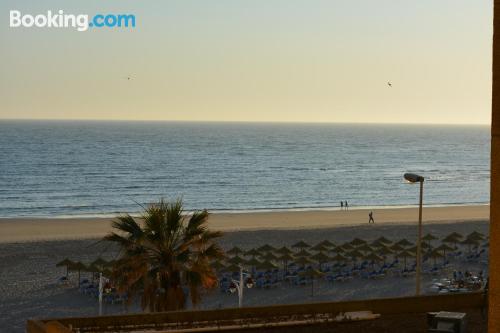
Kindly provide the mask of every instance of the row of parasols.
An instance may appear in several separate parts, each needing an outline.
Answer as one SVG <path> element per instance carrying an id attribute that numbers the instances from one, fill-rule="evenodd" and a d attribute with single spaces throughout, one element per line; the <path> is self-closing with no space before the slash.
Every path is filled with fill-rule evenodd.
<path id="1" fill-rule="evenodd" d="M 250 267 L 259 270 L 270 270 L 279 269 L 277 262 L 282 262 L 285 268 L 290 264 L 301 266 L 316 264 L 320 265 L 331 262 L 345 263 L 362 260 L 374 263 L 386 262 L 387 256 L 404 259 L 405 267 L 407 258 L 416 256 L 417 248 L 414 243 L 404 239 L 394 242 L 384 237 L 380 237 L 371 242 L 356 237 L 351 241 L 340 244 L 325 240 L 313 246 L 303 240 L 291 245 L 291 249 L 285 246 L 276 248 L 268 244 L 248 250 L 244 250 L 236 246 L 225 252 L 229 256 L 223 261 L 217 261 L 212 264 L 213 268 L 221 272 L 238 272 L 242 266 Z M 446 258 L 447 253 L 456 251 L 459 245 L 467 246 L 469 251 L 476 247 L 489 245 L 487 238 L 484 234 L 475 231 L 465 236 L 459 233 L 454 232 L 441 239 L 438 246 L 432 243 L 440 239 L 429 233 L 424 236 L 421 244 L 424 258 L 433 258 L 435 263 L 438 258 Z"/>
<path id="2" fill-rule="evenodd" d="M 81 272 L 101 273 L 105 276 L 111 276 L 111 270 L 116 261 L 113 260 L 107 261 L 100 257 L 88 264 L 84 264 L 83 262 L 79 261 L 73 261 L 67 258 L 61 261 L 56 264 L 57 267 L 66 267 L 66 276 L 67 278 L 70 271 L 78 272 L 78 281 L 80 281 L 80 276 Z"/>

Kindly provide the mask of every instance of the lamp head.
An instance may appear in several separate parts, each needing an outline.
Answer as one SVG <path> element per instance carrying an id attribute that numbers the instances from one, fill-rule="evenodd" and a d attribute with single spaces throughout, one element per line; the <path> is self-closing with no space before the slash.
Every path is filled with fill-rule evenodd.
<path id="1" fill-rule="evenodd" d="M 406 180 L 411 183 L 424 182 L 424 177 L 421 176 L 416 174 L 410 173 L 405 173 L 404 176 L 405 180 Z"/>

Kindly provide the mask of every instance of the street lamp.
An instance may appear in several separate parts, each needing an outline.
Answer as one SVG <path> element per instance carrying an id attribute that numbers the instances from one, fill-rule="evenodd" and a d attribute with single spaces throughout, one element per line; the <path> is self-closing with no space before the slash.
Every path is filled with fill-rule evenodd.
<path id="1" fill-rule="evenodd" d="M 420 189 L 419 212 L 419 217 L 418 232 L 417 245 L 416 268 L 416 296 L 420 295 L 421 273 L 421 251 L 422 229 L 422 217 L 423 195 L 423 189 L 424 177 L 416 174 L 408 173 L 404 173 L 404 179 L 411 183 L 420 183 Z"/>
<path id="2" fill-rule="evenodd" d="M 250 277 L 248 273 L 244 273 L 243 270 L 242 266 L 240 266 L 240 277 L 239 281 L 233 280 L 229 290 L 231 293 L 238 292 L 238 298 L 239 302 L 238 303 L 240 309 L 242 307 L 243 299 L 243 293 L 244 287 L 247 287 L 248 289 L 252 288 L 254 283 L 253 282 L 252 278 Z M 244 275 L 248 276 L 244 284 Z"/>

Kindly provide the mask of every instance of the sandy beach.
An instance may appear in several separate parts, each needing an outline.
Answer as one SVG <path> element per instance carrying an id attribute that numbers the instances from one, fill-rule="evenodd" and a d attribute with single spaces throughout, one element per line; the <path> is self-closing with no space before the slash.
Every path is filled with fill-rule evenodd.
<path id="1" fill-rule="evenodd" d="M 329 228 L 342 226 L 367 225 L 369 209 L 351 209 L 347 211 L 329 210 L 288 211 L 241 213 L 215 213 L 210 216 L 210 227 L 215 230 L 227 231 L 236 231 L 274 229 L 304 229 Z M 100 238 L 111 230 L 111 218 L 63 218 L 59 219 L 41 218 L 2 218 L 0 222 L 0 243 L 46 240 L 55 240 L 93 238 Z M 444 223 L 466 221 L 484 221 L 489 219 L 489 205 L 471 205 L 468 206 L 425 207 L 423 217 L 424 223 Z M 418 217 L 418 208 L 392 208 L 372 209 L 376 224 L 408 224 L 415 223 Z"/>
<path id="2" fill-rule="evenodd" d="M 78 291 L 76 273 L 70 273 L 70 284 L 60 286 L 56 280 L 65 274 L 65 268 L 55 266 L 64 257 L 89 263 L 100 256 L 106 259 L 114 259 L 117 250 L 98 242 L 100 236 L 109 231 L 109 221 L 100 219 L 36 219 L 5 219 L 0 222 L 0 294 L 2 298 L 0 305 L 0 326 L 10 332 L 23 332 L 26 319 L 36 317 L 84 316 L 97 314 L 97 300 Z M 212 227 L 226 231 L 220 243 L 226 250 L 235 245 L 248 250 L 266 243 L 276 246 L 291 245 L 299 239 L 314 244 L 325 239 L 338 243 L 349 241 L 356 237 L 371 240 L 383 236 L 395 241 L 404 237 L 414 242 L 416 236 L 416 209 L 374 209 L 376 225 L 367 225 L 367 210 L 353 210 L 348 212 L 330 211 L 286 212 L 243 214 L 214 214 L 211 218 Z M 272 289 L 262 289 L 256 288 L 246 291 L 244 305 L 258 305 L 341 300 L 412 295 L 414 291 L 414 278 L 390 277 L 378 280 L 355 279 L 344 283 L 334 284 L 324 281 L 318 281 L 314 297 L 310 296 L 311 290 L 309 286 L 292 286 L 284 284 Z M 453 231 L 465 234 L 475 231 L 488 234 L 488 206 L 426 208 L 424 232 L 429 232 L 441 238 Z M 208 292 L 200 308 L 233 307 L 237 305 L 237 297 L 232 294 L 222 293 L 218 289 Z M 452 263 L 453 269 L 487 270 L 487 257 L 472 263 L 459 261 Z M 108 314 L 126 312 L 123 306 L 107 304 L 103 310 Z M 442 276 L 423 275 L 423 287 L 428 288 L 433 279 Z M 136 304 L 128 312 L 141 311 Z"/>

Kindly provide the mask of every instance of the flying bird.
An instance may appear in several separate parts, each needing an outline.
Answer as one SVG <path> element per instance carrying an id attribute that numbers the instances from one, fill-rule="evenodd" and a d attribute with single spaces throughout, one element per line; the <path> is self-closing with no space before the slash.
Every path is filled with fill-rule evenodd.
<path id="1" fill-rule="evenodd" d="M 391 82 L 387 82 L 388 86 L 391 87 L 392 87 L 392 83 Z"/>

